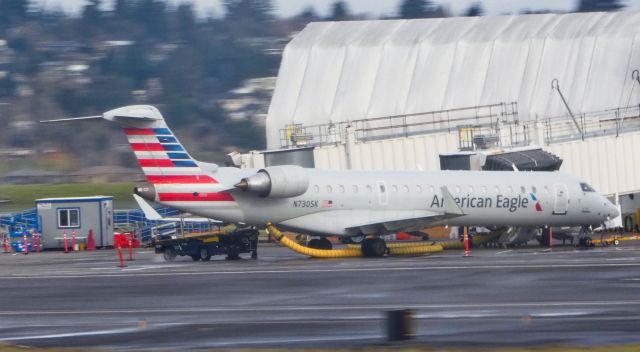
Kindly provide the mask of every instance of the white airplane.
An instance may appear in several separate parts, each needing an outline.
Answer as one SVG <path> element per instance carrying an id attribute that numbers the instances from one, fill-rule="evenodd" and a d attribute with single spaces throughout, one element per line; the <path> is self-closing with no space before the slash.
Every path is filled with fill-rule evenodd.
<path id="1" fill-rule="evenodd" d="M 242 169 L 201 162 L 192 158 L 166 124 L 161 114 L 154 106 L 135 105 L 111 110 L 99 116 L 54 120 L 47 122 L 100 119 L 114 122 L 122 126 L 149 184 L 135 189 L 135 193 L 145 199 L 201 216 L 226 222 L 262 226 L 269 221 L 286 230 L 322 237 L 309 245 L 319 248 L 332 248 L 325 236 L 334 235 L 365 238 L 361 243 L 364 256 L 383 256 L 387 245 L 379 236 L 400 231 L 410 231 L 440 225 L 463 226 L 512 227 L 527 231 L 548 226 L 580 226 L 586 229 L 618 216 L 618 209 L 584 181 L 559 172 L 421 171 L 329 171 L 290 165 L 267 167 L 263 169 Z"/>

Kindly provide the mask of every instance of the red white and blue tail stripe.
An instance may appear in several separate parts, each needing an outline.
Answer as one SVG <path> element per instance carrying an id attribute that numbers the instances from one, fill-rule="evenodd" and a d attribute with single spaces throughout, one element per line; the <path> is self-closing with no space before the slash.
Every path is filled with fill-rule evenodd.
<path id="1" fill-rule="evenodd" d="M 125 133 L 133 151 L 149 183 L 154 185 L 158 192 L 158 201 L 165 202 L 217 202 L 234 201 L 233 195 L 226 193 L 215 192 L 221 188 L 217 180 L 211 176 L 204 173 L 196 161 L 192 158 L 169 128 L 163 127 L 161 128 L 125 128 Z"/>

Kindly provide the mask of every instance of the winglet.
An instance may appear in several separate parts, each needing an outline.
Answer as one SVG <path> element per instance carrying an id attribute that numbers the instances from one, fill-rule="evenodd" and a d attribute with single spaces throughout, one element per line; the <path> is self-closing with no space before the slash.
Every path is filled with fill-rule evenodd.
<path id="1" fill-rule="evenodd" d="M 444 206 L 444 210 L 445 214 L 450 215 L 466 215 L 456 202 L 454 198 L 451 194 L 446 186 L 442 186 L 441 189 L 443 197 Z"/>
<path id="2" fill-rule="evenodd" d="M 136 201 L 148 220 L 152 220 L 154 221 L 159 220 L 163 220 L 162 216 L 141 197 L 135 194 L 133 194 L 133 196 Z"/>

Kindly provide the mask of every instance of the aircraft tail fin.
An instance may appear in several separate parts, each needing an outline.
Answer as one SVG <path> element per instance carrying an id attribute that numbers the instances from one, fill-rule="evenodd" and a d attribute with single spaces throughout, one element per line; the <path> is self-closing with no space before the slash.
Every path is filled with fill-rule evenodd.
<path id="1" fill-rule="evenodd" d="M 116 123 L 123 128 L 129 143 L 149 183 L 154 184 L 189 184 L 218 183 L 204 172 L 197 161 L 190 155 L 167 125 L 161 113 L 157 108 L 147 105 L 131 105 L 107 111 L 100 116 L 92 116 L 77 118 L 70 118 L 45 121 L 40 121 L 45 123 L 84 120 L 102 119 Z"/>
<path id="2" fill-rule="evenodd" d="M 123 127 L 132 150 L 135 154 L 139 164 L 151 184 L 160 183 L 181 183 L 190 176 L 195 176 L 203 174 L 196 160 L 192 158 L 174 134 L 169 128 L 161 114 L 155 107 L 139 105 L 119 108 L 104 113 L 103 118 L 117 123 Z"/>

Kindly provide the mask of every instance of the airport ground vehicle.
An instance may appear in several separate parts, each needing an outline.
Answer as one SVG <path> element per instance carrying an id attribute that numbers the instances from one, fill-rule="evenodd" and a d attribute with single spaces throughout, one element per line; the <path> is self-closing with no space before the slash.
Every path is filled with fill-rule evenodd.
<path id="1" fill-rule="evenodd" d="M 173 261 L 178 255 L 183 256 L 189 256 L 195 261 L 209 261 L 213 255 L 226 255 L 226 260 L 232 260 L 239 259 L 239 255 L 243 253 L 251 253 L 251 259 L 257 259 L 258 230 L 252 229 L 240 229 L 228 234 L 198 234 L 175 238 L 171 236 L 162 235 L 154 238 L 152 243 L 155 248 L 156 253 L 162 253 L 166 261 Z"/>

